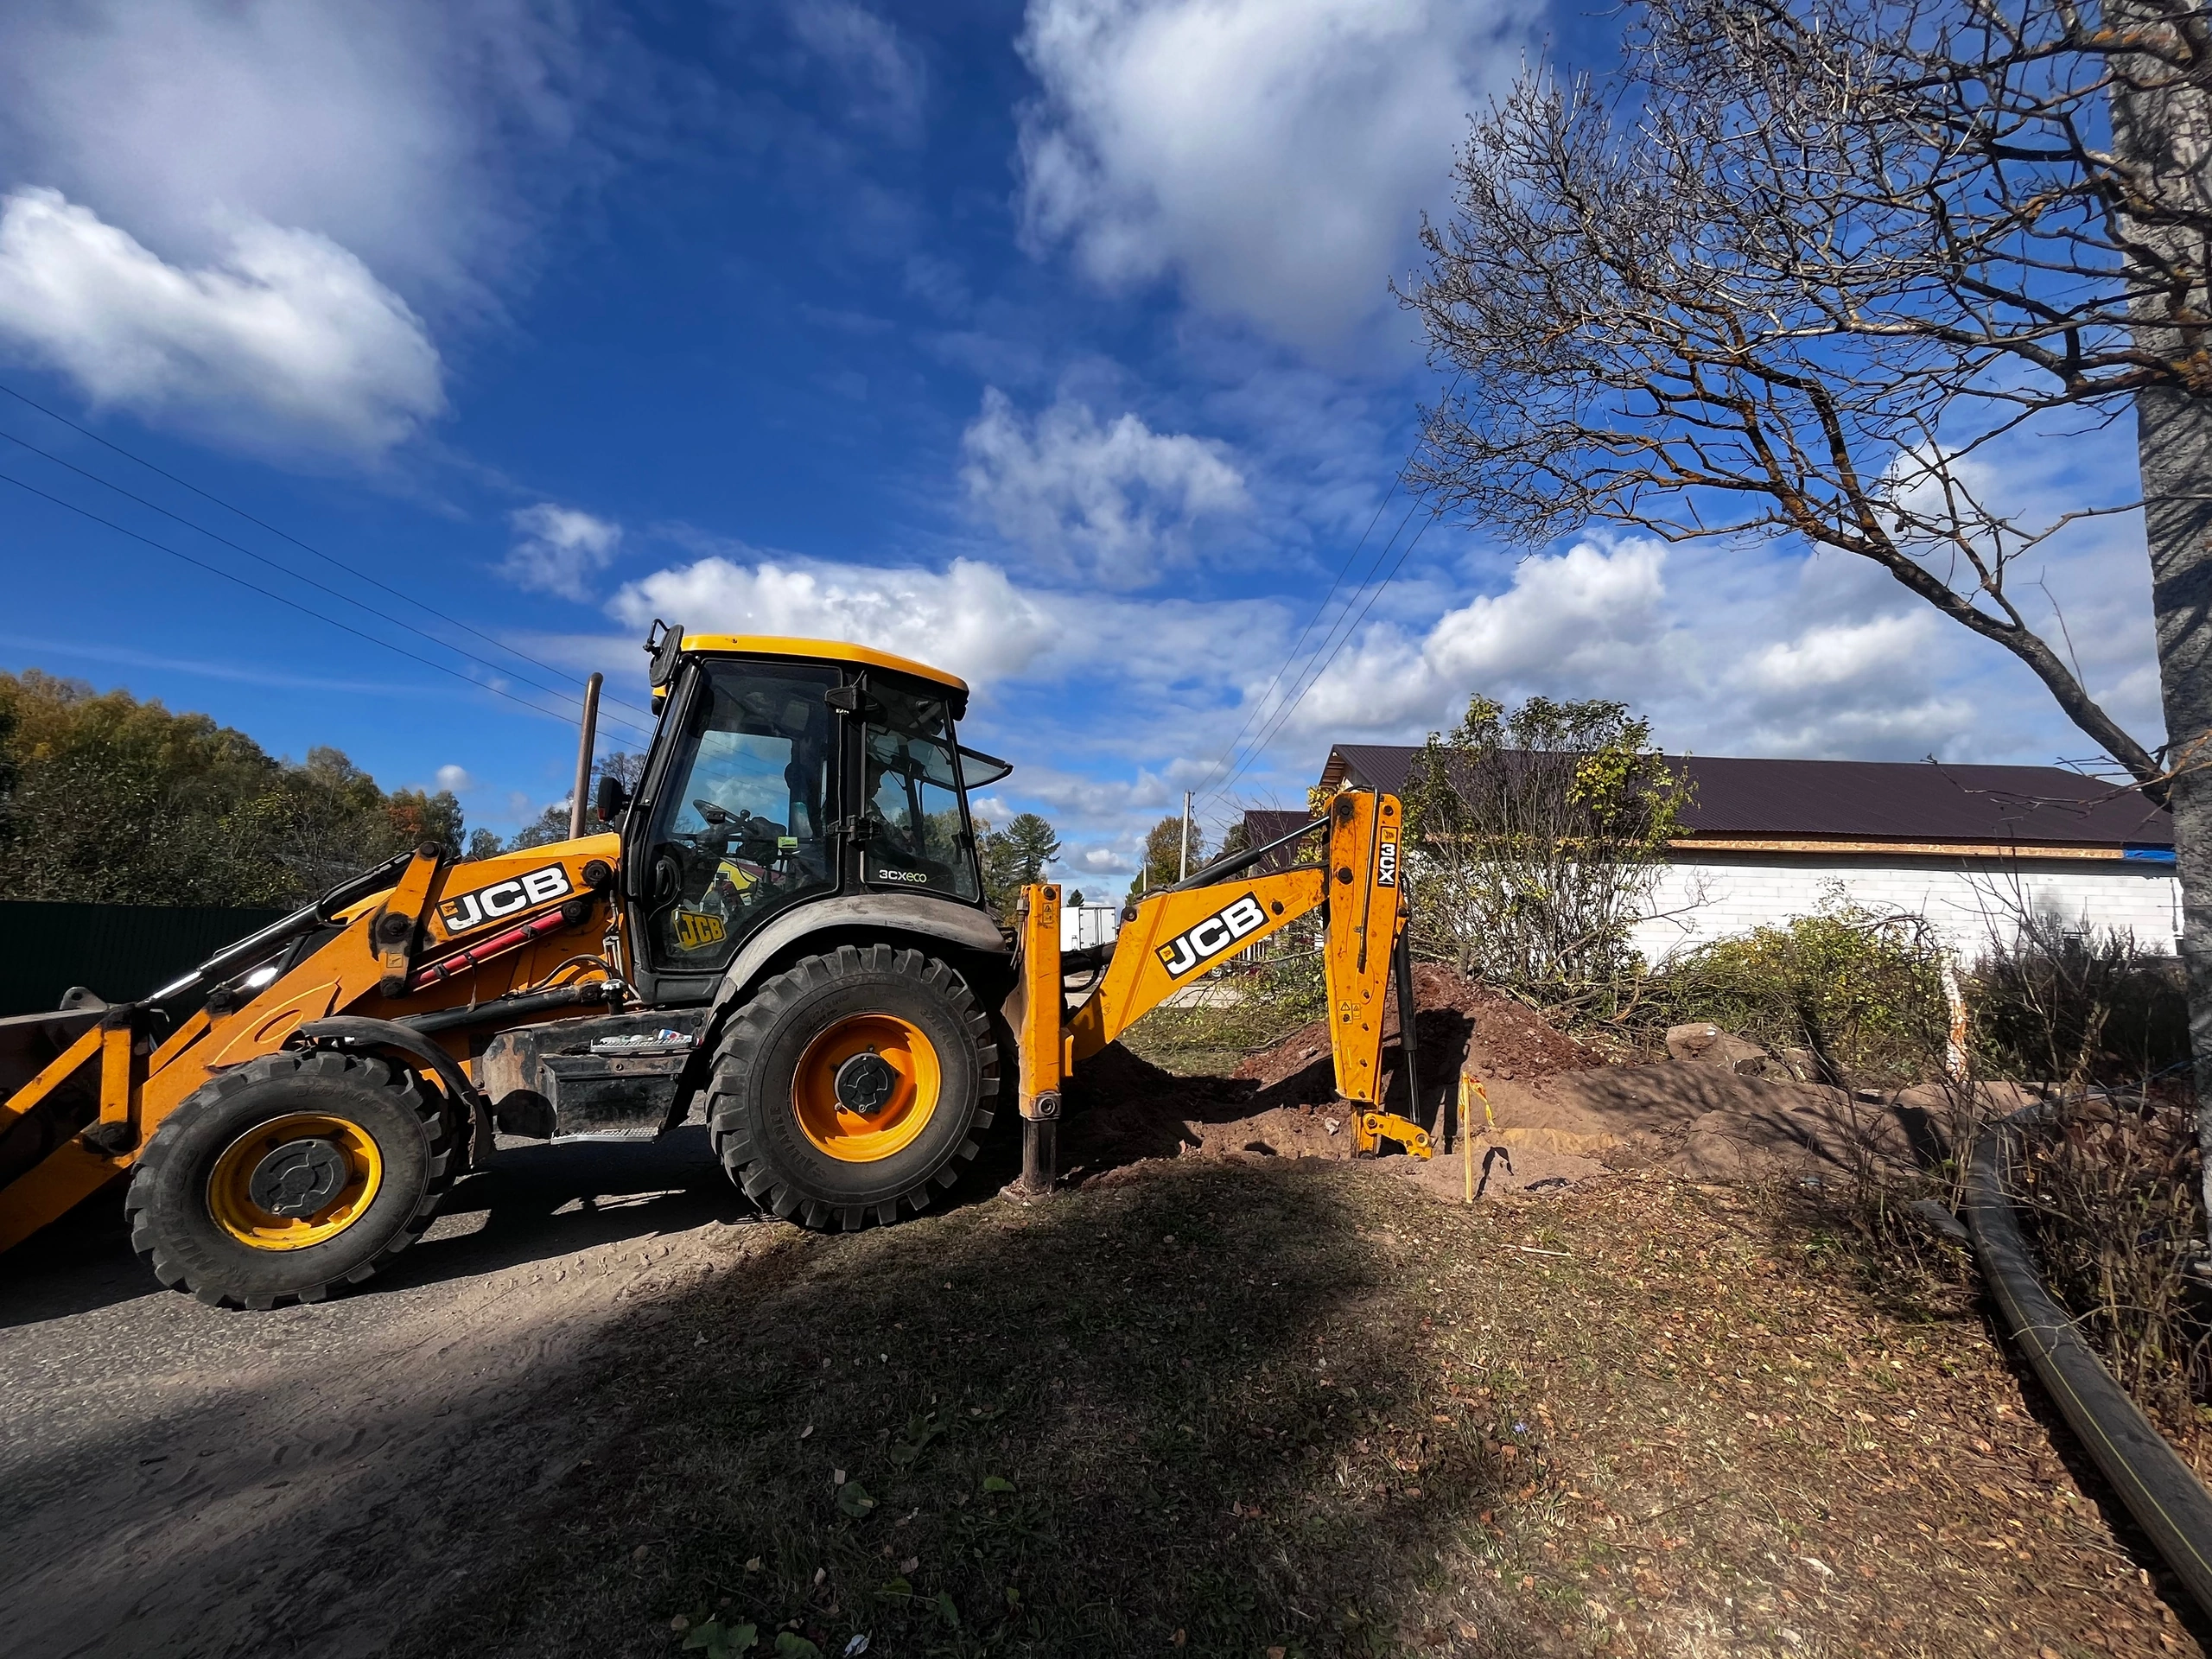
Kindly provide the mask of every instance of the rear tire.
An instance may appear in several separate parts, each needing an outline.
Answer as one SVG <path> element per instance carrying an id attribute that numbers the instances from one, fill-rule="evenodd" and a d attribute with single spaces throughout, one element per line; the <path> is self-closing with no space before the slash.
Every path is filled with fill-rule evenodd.
<path id="1" fill-rule="evenodd" d="M 713 1143 L 727 1171 L 748 1197 L 773 1214 L 817 1230 L 854 1230 L 897 1220 L 901 1205 L 918 1213 L 937 1191 L 950 1188 L 978 1149 L 975 1135 L 990 1125 L 998 1087 L 998 1048 L 964 979 L 943 960 L 879 944 L 809 957 L 761 985 L 727 1023 L 718 1045 L 708 1113 Z"/>
<path id="2" fill-rule="evenodd" d="M 379 1059 L 322 1049 L 264 1056 L 204 1084 L 162 1123 L 137 1166 L 125 1202 L 134 1246 L 162 1282 L 213 1306 L 260 1309 L 323 1300 L 335 1290 L 365 1282 L 428 1228 L 454 1176 L 457 1146 L 440 1101 Z"/>

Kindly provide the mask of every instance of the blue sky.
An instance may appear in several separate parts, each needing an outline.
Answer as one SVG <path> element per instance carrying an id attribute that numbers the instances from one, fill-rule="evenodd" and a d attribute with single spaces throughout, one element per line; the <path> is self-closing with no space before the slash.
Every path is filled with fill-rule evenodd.
<path id="1" fill-rule="evenodd" d="M 1602 65 L 1614 22 L 1516 0 L 959 0 L 696 5 L 26 3 L 0 17 L 0 382 L 41 406 L 0 397 L 1 472 L 112 523 L 0 485 L 0 666 L 41 668 L 215 715 L 283 754 L 334 743 L 385 783 L 456 786 L 473 823 L 508 830 L 563 792 L 574 739 L 544 709 L 593 668 L 639 706 L 645 623 L 855 637 L 954 667 L 978 686 L 968 739 L 1019 763 L 994 810 L 1041 809 L 1063 830 L 1071 877 L 1127 869 L 1147 824 L 1197 787 L 1206 818 L 1299 800 L 1332 741 L 1415 741 L 1476 692 L 1624 696 L 1653 716 L 1662 741 L 1701 753 L 2045 760 L 2086 752 L 2024 670 L 1928 613 L 1878 572 L 1784 545 L 1680 547 L 1590 535 L 1519 560 L 1464 526 L 1421 527 L 1389 489 L 1436 385 L 1385 284 L 1412 269 L 1419 213 L 1437 209 L 1465 119 L 1532 54 Z M 2094 692 L 2152 741 L 2157 706 L 2139 525 L 2107 518 L 2054 542 L 2044 581 Z M 2130 493 L 2127 432 L 1992 456 L 1999 496 L 2032 513 Z"/>

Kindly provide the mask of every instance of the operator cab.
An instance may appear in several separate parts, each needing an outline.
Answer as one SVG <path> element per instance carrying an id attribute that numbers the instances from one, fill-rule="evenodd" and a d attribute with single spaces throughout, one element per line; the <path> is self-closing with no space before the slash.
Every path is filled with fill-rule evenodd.
<path id="1" fill-rule="evenodd" d="M 968 687 L 960 678 L 914 661 L 849 644 L 753 636 L 687 635 L 658 623 L 648 645 L 659 723 L 636 799 L 625 818 L 624 884 L 638 968 L 653 980 L 657 1001 L 704 1000 L 747 939 L 771 918 L 797 905 L 834 895 L 898 892 L 980 910 L 983 899 L 967 793 L 1007 775 L 1007 764 L 958 747 L 955 722 L 965 711 Z"/>

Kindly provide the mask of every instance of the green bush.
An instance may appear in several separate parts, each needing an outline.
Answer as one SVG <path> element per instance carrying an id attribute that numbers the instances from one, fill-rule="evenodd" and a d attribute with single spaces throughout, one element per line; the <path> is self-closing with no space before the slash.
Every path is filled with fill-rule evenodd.
<path id="1" fill-rule="evenodd" d="M 1920 1081 L 1941 1070 L 1949 1026 L 1939 955 L 1916 918 L 1885 916 L 1847 902 L 1838 890 L 1813 914 L 1712 943 L 1667 964 L 1649 978 L 1635 1020 L 1649 1038 L 1672 1024 L 1707 1020 L 1774 1050 L 1803 1049 L 1814 1055 L 1815 1069 L 1839 1085 L 1899 1085 Z"/>
<path id="2" fill-rule="evenodd" d="M 2190 1054 L 2185 980 L 2179 958 L 2149 955 L 2125 931 L 2068 938 L 2039 920 L 2031 920 L 2012 945 L 1992 953 L 1977 965 L 1969 989 L 1979 1067 L 1989 1075 L 2051 1081 L 2075 1086 L 2135 1084 L 2186 1063 Z"/>

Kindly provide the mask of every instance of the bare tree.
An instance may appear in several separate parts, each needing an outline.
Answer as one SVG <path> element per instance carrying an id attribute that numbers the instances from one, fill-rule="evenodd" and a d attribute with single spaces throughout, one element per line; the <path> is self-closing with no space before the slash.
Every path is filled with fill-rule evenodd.
<path id="1" fill-rule="evenodd" d="M 1432 734 L 1408 771 L 1404 803 L 1415 902 L 1413 927 L 1415 953 L 1454 964 L 1549 1013 L 1576 1020 L 1618 1018 L 1638 995 L 1643 971 L 1630 939 L 1637 924 L 1652 918 L 1650 905 L 1688 790 L 1649 744 L 1649 725 L 1617 701 L 1558 702 L 1537 696 L 1513 711 L 1478 694 L 1453 732 Z"/>
<path id="2" fill-rule="evenodd" d="M 1635 12 L 1623 72 L 1602 84 L 1530 73 L 1474 128 L 1455 171 L 1455 213 L 1424 229 L 1427 268 L 1403 296 L 1459 382 L 1433 421 L 1421 482 L 1450 508 L 1531 544 L 1593 519 L 1667 537 L 1789 537 L 1871 560 L 1951 620 L 2011 651 L 2177 828 L 2199 1103 L 2212 1103 L 2212 14 L 2193 0 L 1645 0 Z M 2133 510 L 2136 501 L 2091 502 L 2053 522 L 2023 523 L 1976 486 L 1982 452 L 2014 435 L 2056 435 L 2136 415 L 2167 735 L 2154 746 L 2124 730 L 2023 609 L 2022 556 L 2077 517 Z"/>

